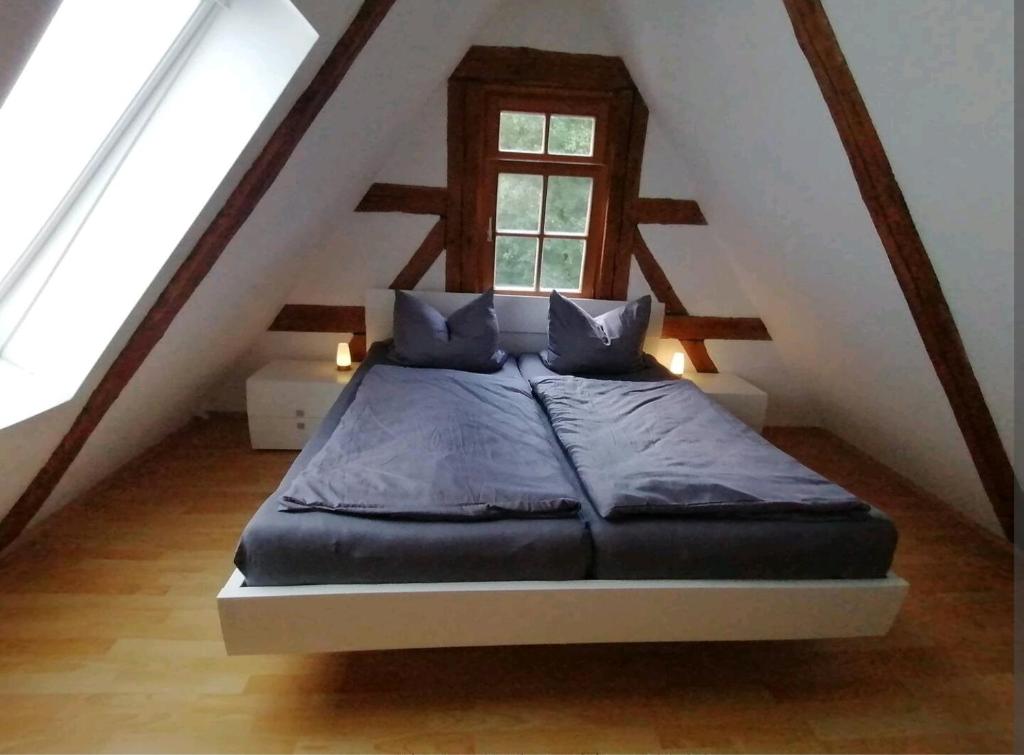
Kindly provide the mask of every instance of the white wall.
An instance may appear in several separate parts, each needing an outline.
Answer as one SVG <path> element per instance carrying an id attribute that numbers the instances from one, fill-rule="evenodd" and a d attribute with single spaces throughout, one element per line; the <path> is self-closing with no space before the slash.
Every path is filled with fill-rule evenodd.
<path id="1" fill-rule="evenodd" d="M 796 380 L 819 402 L 826 425 L 993 529 L 998 528 L 960 434 L 856 186 L 842 145 L 781 3 L 647 0 L 606 3 L 622 41 L 628 66 L 696 181 L 697 197 L 751 301 L 765 321 Z M 999 166 L 1011 164 L 1005 130 L 1008 60 L 1012 43 L 1007 3 L 955 4 L 905 0 L 901 3 L 830 3 L 840 36 L 904 187 L 1003 433 L 1009 437 L 1011 403 L 1005 353 L 1010 344 L 1008 185 Z M 929 94 L 920 92 L 921 79 L 939 78 Z M 964 160 L 973 162 L 964 191 Z M 926 19 L 926 32 L 914 25 Z"/>
<path id="2" fill-rule="evenodd" d="M 288 302 L 310 304 L 360 304 L 367 288 L 387 287 L 435 222 L 431 217 L 349 212 L 339 217 L 334 234 L 311 254 L 308 265 L 288 297 Z M 693 313 L 711 315 L 756 316 L 757 312 L 740 286 L 715 236 L 705 227 L 644 226 L 644 235 L 684 303 Z M 521 46 L 610 55 L 618 54 L 601 7 L 585 0 L 572 0 L 556 4 L 531 0 L 503 3 L 472 39 L 475 44 Z M 769 422 L 776 424 L 812 424 L 819 418 L 813 402 L 789 375 L 773 343 L 712 342 L 708 348 L 721 369 L 735 372 L 770 392 Z M 433 87 L 431 97 L 403 134 L 401 142 L 374 181 L 441 186 L 446 184 L 446 86 L 443 79 Z M 298 334 L 268 333 L 260 336 L 206 401 L 210 409 L 244 411 L 244 377 L 272 358 L 330 358 L 337 338 Z M 656 118 L 651 118 L 642 175 L 642 193 L 647 196 L 691 197 L 695 188 L 676 160 L 675 151 Z M 417 287 L 428 290 L 443 289 L 443 254 Z M 650 291 L 634 262 L 629 293 L 634 297 Z"/>

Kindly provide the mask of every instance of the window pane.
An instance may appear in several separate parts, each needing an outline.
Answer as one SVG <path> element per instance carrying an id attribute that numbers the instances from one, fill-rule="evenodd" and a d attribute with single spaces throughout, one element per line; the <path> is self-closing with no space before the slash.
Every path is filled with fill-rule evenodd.
<path id="1" fill-rule="evenodd" d="M 532 290 L 534 286 L 537 258 L 538 242 L 537 237 L 520 237 L 498 236 L 495 243 L 495 263 L 494 284 L 496 288 L 507 289 L 523 289 Z"/>
<path id="2" fill-rule="evenodd" d="M 499 151 L 512 152 L 544 153 L 544 146 L 545 116 L 541 114 L 504 111 L 500 112 L 499 134 Z"/>
<path id="3" fill-rule="evenodd" d="M 558 155 L 583 156 L 592 156 L 596 120 L 592 117 L 577 116 L 552 115 L 550 119 L 549 145 L 548 153 Z"/>
<path id="4" fill-rule="evenodd" d="M 551 176 L 548 181 L 545 222 L 545 233 L 558 233 L 587 235 L 593 180 L 587 177 Z"/>
<path id="5" fill-rule="evenodd" d="M 8 273 L 64 197 L 195 10 L 199 0 L 164 0 L 160 2 L 139 2 L 135 0 L 64 0 L 0 110 L 0 206 L 6 209 L 0 228 L 0 280 Z"/>
<path id="6" fill-rule="evenodd" d="M 499 174 L 498 179 L 496 222 L 496 230 L 500 232 L 521 232 L 538 233 L 540 228 L 540 217 L 543 177 L 539 175 L 509 174 Z"/>
<path id="7" fill-rule="evenodd" d="M 540 281 L 540 288 L 576 291 L 580 290 L 585 244 L 584 239 L 545 238 Z"/>

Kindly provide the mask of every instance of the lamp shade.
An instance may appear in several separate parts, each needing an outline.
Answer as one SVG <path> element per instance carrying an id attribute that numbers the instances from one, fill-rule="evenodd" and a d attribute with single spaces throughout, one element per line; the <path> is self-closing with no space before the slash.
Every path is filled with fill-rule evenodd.
<path id="1" fill-rule="evenodd" d="M 682 375 L 684 371 L 686 363 L 686 360 L 684 352 L 675 352 L 671 360 L 669 368 L 671 373 L 678 375 Z"/>
<path id="2" fill-rule="evenodd" d="M 351 355 L 349 345 L 346 341 L 345 343 L 339 343 L 337 349 L 336 362 L 338 369 L 343 370 L 350 369 L 352 364 Z"/>

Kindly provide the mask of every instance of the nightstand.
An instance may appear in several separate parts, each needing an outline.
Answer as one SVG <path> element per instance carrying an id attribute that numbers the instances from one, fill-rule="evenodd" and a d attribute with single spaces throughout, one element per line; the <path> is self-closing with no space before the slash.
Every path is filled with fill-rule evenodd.
<path id="1" fill-rule="evenodd" d="M 757 431 L 761 431 L 765 421 L 768 397 L 767 393 L 739 377 L 731 374 L 717 373 L 688 373 L 682 376 L 692 381 L 704 392 L 735 416 Z"/>
<path id="2" fill-rule="evenodd" d="M 248 378 L 246 383 L 247 409 L 251 442 L 253 449 L 301 449 L 309 439 L 351 378 L 358 366 L 354 364 L 351 370 L 339 371 L 333 362 L 281 360 L 269 363 Z"/>

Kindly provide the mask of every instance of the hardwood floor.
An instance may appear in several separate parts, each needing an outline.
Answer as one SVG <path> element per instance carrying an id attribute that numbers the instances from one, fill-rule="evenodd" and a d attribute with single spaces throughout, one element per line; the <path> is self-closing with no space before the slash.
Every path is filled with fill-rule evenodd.
<path id="1" fill-rule="evenodd" d="M 895 569 L 911 583 L 911 593 L 893 631 L 885 638 L 803 642 L 459 649 L 297 657 L 225 657 L 213 598 L 232 569 L 231 554 L 241 527 L 288 467 L 294 454 L 248 451 L 244 420 L 219 418 L 197 422 L 37 529 L 31 539 L 0 562 L 0 752 L 299 752 L 428 751 L 1007 752 L 1012 748 L 1012 554 L 1009 548 L 822 430 L 771 430 L 772 441 L 891 513 L 902 533 Z"/>

